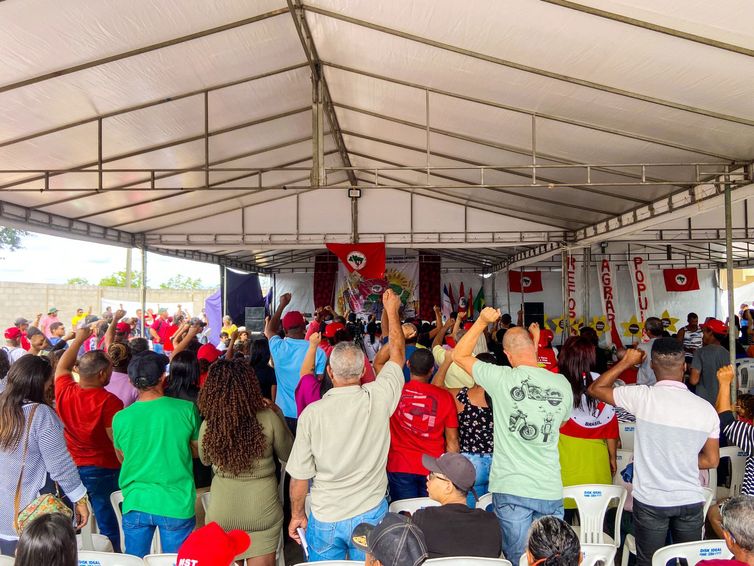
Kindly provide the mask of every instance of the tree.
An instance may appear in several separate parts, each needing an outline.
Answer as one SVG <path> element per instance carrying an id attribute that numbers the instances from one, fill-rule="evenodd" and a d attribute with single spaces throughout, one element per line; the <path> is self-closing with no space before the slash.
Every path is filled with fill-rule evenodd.
<path id="1" fill-rule="evenodd" d="M 100 280 L 99 286 L 114 287 L 126 287 L 126 270 L 123 270 L 116 272 L 111 275 Z M 131 271 L 131 287 L 141 287 L 141 271 Z"/>
<path id="2" fill-rule="evenodd" d="M 0 226 L 0 249 L 8 248 L 11 252 L 23 247 L 21 241 L 21 236 L 27 236 L 28 232 L 12 228 Z"/>
<path id="3" fill-rule="evenodd" d="M 91 284 L 87 279 L 78 277 L 74 277 L 67 280 L 66 284 L 69 285 L 91 285 Z"/>
<path id="4" fill-rule="evenodd" d="M 179 289 L 194 290 L 206 288 L 200 278 L 194 279 L 190 277 L 179 274 L 170 278 L 167 282 L 160 284 L 160 288 L 165 289 Z"/>

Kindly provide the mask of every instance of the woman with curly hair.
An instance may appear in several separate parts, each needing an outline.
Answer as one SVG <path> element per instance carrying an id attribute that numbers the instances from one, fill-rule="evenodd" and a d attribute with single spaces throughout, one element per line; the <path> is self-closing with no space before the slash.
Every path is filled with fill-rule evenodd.
<path id="1" fill-rule="evenodd" d="M 287 462 L 292 446 L 293 438 L 281 416 L 266 404 L 253 371 L 244 359 L 222 359 L 217 360 L 209 369 L 209 376 L 199 396 L 198 406 L 205 420 L 201 426 L 199 438 L 199 454 L 203 464 L 212 465 L 215 473 L 211 487 L 211 496 L 206 518 L 207 523 L 215 521 L 225 530 L 239 529 L 248 532 L 253 542 L 252 546 L 236 560 L 246 560 L 246 566 L 274 566 L 275 554 L 283 524 L 283 511 L 278 496 L 274 457 Z"/>

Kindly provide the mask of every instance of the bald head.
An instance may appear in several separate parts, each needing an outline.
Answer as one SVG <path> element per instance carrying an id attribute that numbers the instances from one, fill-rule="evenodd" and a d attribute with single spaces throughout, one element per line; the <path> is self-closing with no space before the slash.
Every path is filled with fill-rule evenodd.
<path id="1" fill-rule="evenodd" d="M 503 341 L 503 348 L 513 367 L 521 365 L 528 365 L 537 366 L 537 349 L 528 331 L 522 327 L 513 327 L 505 333 Z"/>

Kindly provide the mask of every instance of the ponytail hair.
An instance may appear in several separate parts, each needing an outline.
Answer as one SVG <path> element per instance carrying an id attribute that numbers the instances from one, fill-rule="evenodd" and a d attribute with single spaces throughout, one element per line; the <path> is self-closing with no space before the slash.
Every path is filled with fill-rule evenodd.
<path id="1" fill-rule="evenodd" d="M 578 566 L 580 561 L 580 543 L 578 537 L 570 526 L 561 519 L 551 516 L 544 516 L 534 522 L 529 530 L 527 548 L 533 559 L 533 563 L 538 562 L 540 566 Z"/>

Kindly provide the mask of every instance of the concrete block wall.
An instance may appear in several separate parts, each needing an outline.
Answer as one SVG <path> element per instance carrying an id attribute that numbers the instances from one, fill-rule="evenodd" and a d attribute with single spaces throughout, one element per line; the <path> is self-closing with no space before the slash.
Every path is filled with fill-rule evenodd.
<path id="1" fill-rule="evenodd" d="M 58 308 L 60 320 L 68 324 L 78 308 L 88 309 L 91 304 L 93 314 L 101 314 L 101 299 L 109 299 L 115 301 L 141 301 L 141 290 L 112 287 L 66 285 L 8 282 L 0 282 L 0 327 L 5 328 L 11 325 L 16 318 L 22 316 L 32 321 L 37 313 L 46 313 L 51 306 Z M 215 292 L 215 289 L 200 290 L 147 289 L 147 300 L 151 302 L 166 303 L 180 303 L 193 314 L 201 313 L 206 298 Z"/>

